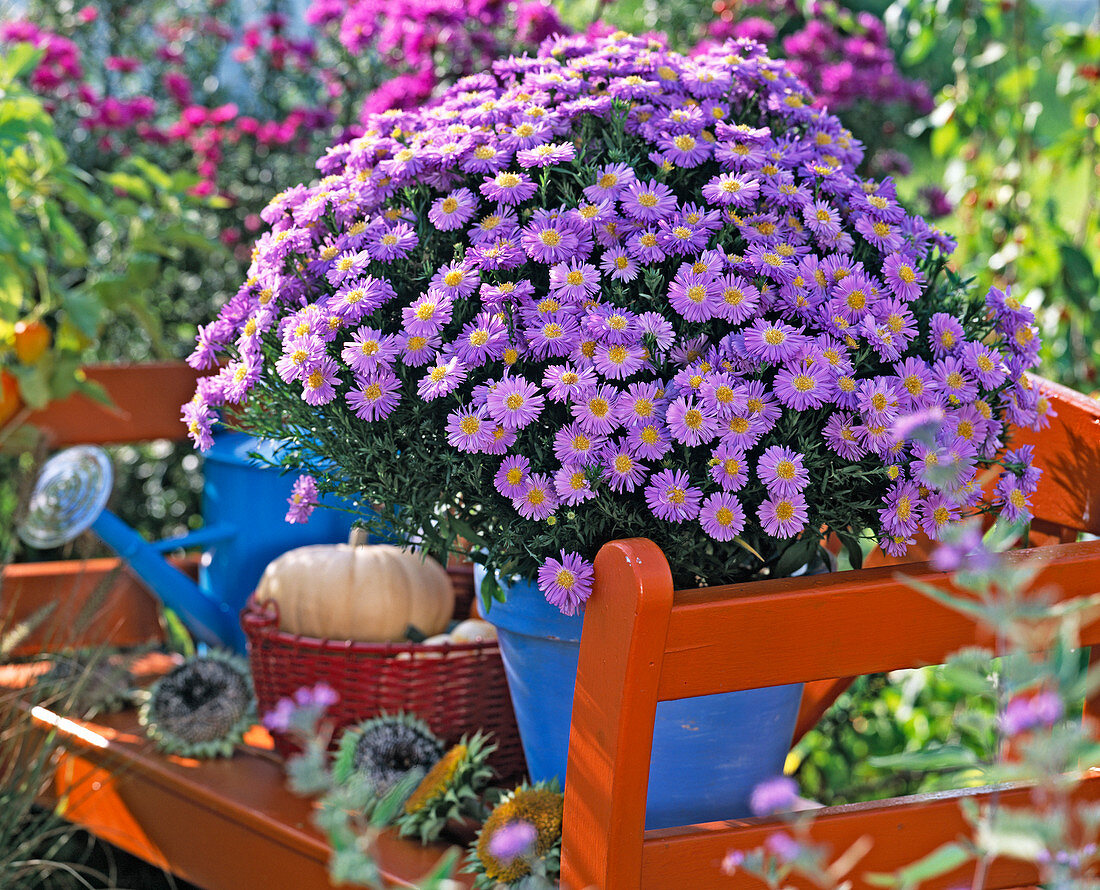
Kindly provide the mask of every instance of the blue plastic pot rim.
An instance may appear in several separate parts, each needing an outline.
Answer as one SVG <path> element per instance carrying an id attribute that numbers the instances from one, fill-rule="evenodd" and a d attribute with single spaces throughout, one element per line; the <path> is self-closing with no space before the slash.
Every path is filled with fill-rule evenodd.
<path id="1" fill-rule="evenodd" d="M 482 617 L 500 629 L 527 636 L 579 643 L 581 637 L 582 615 L 564 616 L 558 608 L 547 601 L 535 582 L 527 579 L 513 579 L 508 582 L 500 582 L 507 600 L 502 603 L 493 599 L 487 614 Z M 481 564 L 475 564 L 474 569 L 475 590 L 480 598 L 481 582 L 487 572 Z M 522 607 L 516 607 L 517 598 L 522 598 Z"/>

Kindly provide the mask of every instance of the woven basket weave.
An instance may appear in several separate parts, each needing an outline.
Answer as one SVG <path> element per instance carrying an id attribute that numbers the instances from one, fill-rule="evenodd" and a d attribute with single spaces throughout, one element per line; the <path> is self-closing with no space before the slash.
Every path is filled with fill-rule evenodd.
<path id="1" fill-rule="evenodd" d="M 479 729 L 492 733 L 498 746 L 490 760 L 502 781 L 517 780 L 525 774 L 526 768 L 498 644 L 494 641 L 426 647 L 415 643 L 371 643 L 317 639 L 280 631 L 275 603 L 260 603 L 252 596 L 242 614 L 260 716 L 272 711 L 280 698 L 292 696 L 298 688 L 325 681 L 340 697 L 327 714 L 338 730 L 383 712 L 410 711 L 425 721 L 448 745 Z M 448 569 L 456 588 L 456 618 L 465 618 L 469 612 L 472 585 L 468 569 Z M 285 756 L 298 750 L 282 733 L 273 733 L 277 750 Z"/>

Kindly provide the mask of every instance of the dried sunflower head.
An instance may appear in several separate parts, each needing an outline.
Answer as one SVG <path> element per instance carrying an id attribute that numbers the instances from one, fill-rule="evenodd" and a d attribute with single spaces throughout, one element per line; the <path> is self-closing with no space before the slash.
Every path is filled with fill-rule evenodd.
<path id="1" fill-rule="evenodd" d="M 448 822 L 471 818 L 481 820 L 486 816 L 486 811 L 480 795 L 493 775 L 493 769 L 487 765 L 487 760 L 497 746 L 489 743 L 489 737 L 477 731 L 471 738 L 463 737 L 461 741 L 446 752 L 440 760 L 430 769 L 404 805 L 404 811 L 398 822 L 401 836 L 415 835 L 424 843 L 436 840 Z"/>
<path id="2" fill-rule="evenodd" d="M 211 651 L 204 655 L 190 657 L 159 680 L 150 691 L 148 699 L 141 709 L 140 718 L 149 735 L 164 752 L 199 758 L 231 755 L 234 747 L 256 720 L 256 707 L 248 664 L 240 657 L 225 652 Z"/>
<path id="3" fill-rule="evenodd" d="M 549 878 L 556 879 L 559 869 L 564 797 L 556 780 L 520 786 L 502 798 L 487 819 L 472 846 L 467 870 L 477 875 L 474 887 L 488 890 L 498 884 L 511 885 L 536 871 Z M 529 854 L 506 859 L 498 858 L 492 852 L 493 838 L 501 830 L 518 822 L 524 822 L 534 827 L 535 835 L 533 847 Z"/>
<path id="4" fill-rule="evenodd" d="M 411 714 L 402 713 L 388 714 L 383 713 L 346 730 L 342 735 L 333 765 L 333 777 L 336 784 L 345 785 L 354 775 L 363 776 L 371 782 L 377 795 L 382 796 L 410 771 L 419 770 L 422 774 L 432 767 L 444 753 L 444 745 L 423 721 Z"/>

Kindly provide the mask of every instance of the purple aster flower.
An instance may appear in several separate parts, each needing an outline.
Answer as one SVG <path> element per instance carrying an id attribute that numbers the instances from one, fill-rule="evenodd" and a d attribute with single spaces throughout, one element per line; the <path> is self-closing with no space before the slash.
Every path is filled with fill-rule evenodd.
<path id="1" fill-rule="evenodd" d="M 659 460 L 667 454 L 671 447 L 671 439 L 664 424 L 657 421 L 629 427 L 626 439 L 627 446 L 637 457 L 648 460 Z"/>
<path id="2" fill-rule="evenodd" d="M 624 189 L 636 183 L 636 177 L 633 171 L 628 165 L 619 163 L 606 166 L 598 170 L 598 178 L 595 184 L 585 187 L 584 192 L 585 197 L 594 202 L 606 199 L 612 200 L 618 197 Z"/>
<path id="3" fill-rule="evenodd" d="M 965 334 L 961 323 L 954 317 L 946 313 L 936 313 L 931 317 L 930 326 L 929 341 L 934 354 L 937 358 L 953 353 L 965 339 Z"/>
<path id="4" fill-rule="evenodd" d="M 708 202 L 723 207 L 746 208 L 754 205 L 759 195 L 760 189 L 760 182 L 751 176 L 734 173 L 721 173 L 710 180 L 702 189 L 702 195 Z"/>
<path id="5" fill-rule="evenodd" d="M 403 222 L 399 222 L 391 227 L 380 230 L 372 235 L 368 241 L 367 249 L 372 259 L 382 262 L 388 262 L 405 257 L 416 247 L 418 240 L 416 233 L 409 225 Z"/>
<path id="6" fill-rule="evenodd" d="M 784 446 L 774 445 L 766 449 L 757 461 L 757 475 L 770 492 L 783 496 L 790 495 L 803 490 L 809 482 L 809 473 L 805 467 L 802 455 Z"/>
<path id="7" fill-rule="evenodd" d="M 859 460 L 865 455 L 867 450 L 861 442 L 858 432 L 858 422 L 853 414 L 843 411 L 837 411 L 831 415 L 822 432 L 823 438 L 827 446 L 841 457 L 847 460 Z"/>
<path id="8" fill-rule="evenodd" d="M 434 291 L 452 299 L 468 297 L 479 285 L 479 273 L 465 264 L 459 262 L 455 262 L 440 267 L 430 281 L 428 292 Z"/>
<path id="9" fill-rule="evenodd" d="M 891 534 L 908 537 L 917 531 L 919 519 L 917 510 L 919 503 L 919 492 L 915 483 L 908 481 L 898 481 L 892 486 L 883 500 L 885 507 L 879 511 L 880 519 L 884 528 Z"/>
<path id="10" fill-rule="evenodd" d="M 869 423 L 891 423 L 899 415 L 899 394 L 886 377 L 878 377 L 859 382 L 857 406 L 865 421 Z"/>
<path id="11" fill-rule="evenodd" d="M 451 320 L 453 307 L 451 298 L 439 290 L 429 289 L 427 293 L 420 296 L 412 304 L 402 309 L 402 321 L 407 332 L 412 336 L 429 337 L 439 332 L 445 324 Z"/>
<path id="12" fill-rule="evenodd" d="M 802 531 L 808 522 L 806 503 L 800 492 L 789 496 L 774 495 L 763 501 L 758 510 L 758 516 L 765 533 L 776 538 L 793 538 Z"/>
<path id="13" fill-rule="evenodd" d="M 796 807 L 798 800 L 798 788 L 794 780 L 784 776 L 764 780 L 754 788 L 750 797 L 750 809 L 755 816 L 770 816 L 783 812 L 788 812 Z"/>
<path id="14" fill-rule="evenodd" d="M 556 606 L 566 615 L 574 615 L 591 595 L 594 573 L 594 566 L 575 552 L 567 552 L 563 549 L 560 553 L 560 559 L 548 558 L 539 569 L 538 576 L 539 587 L 550 603 Z"/>
<path id="15" fill-rule="evenodd" d="M 940 492 L 932 492 L 920 503 L 921 521 L 921 526 L 926 535 L 932 540 L 938 540 L 942 538 L 945 527 L 952 523 L 957 522 L 959 517 L 959 511 L 955 502 Z"/>
<path id="16" fill-rule="evenodd" d="M 465 366 L 460 363 L 455 356 L 446 361 L 440 359 L 418 382 L 417 391 L 419 396 L 427 402 L 450 394 L 466 379 L 467 373 Z"/>
<path id="17" fill-rule="evenodd" d="M 492 419 L 508 429 L 522 429 L 538 418 L 543 409 L 545 403 L 538 386 L 519 375 L 507 377 L 498 383 L 488 397 L 486 405 Z"/>
<path id="18" fill-rule="evenodd" d="M 832 389 L 826 379 L 826 372 L 819 361 L 802 360 L 796 366 L 783 366 L 775 376 L 774 389 L 777 397 L 781 403 L 797 411 L 802 411 L 821 406 L 829 400 Z"/>
<path id="19" fill-rule="evenodd" d="M 611 345 L 601 344 L 596 347 L 593 360 L 595 370 L 603 377 L 618 380 L 629 377 L 641 369 L 645 362 L 646 352 L 644 347 L 638 346 Z"/>
<path id="20" fill-rule="evenodd" d="M 882 253 L 888 253 L 900 250 L 903 245 L 903 240 L 901 236 L 900 227 L 883 220 L 876 220 L 869 216 L 857 216 L 855 220 L 855 229 L 869 243 Z"/>
<path id="21" fill-rule="evenodd" d="M 325 357 L 306 374 L 302 378 L 303 387 L 302 398 L 309 405 L 316 406 L 328 403 L 335 397 L 335 388 L 340 382 L 337 372 L 339 366 L 333 359 Z"/>
<path id="22" fill-rule="evenodd" d="M 1060 696 L 1055 691 L 1045 690 L 1032 694 L 1026 693 L 1015 696 L 1008 704 L 1000 718 L 1001 730 L 1009 737 L 1016 736 L 1039 727 L 1050 727 L 1059 721 L 1064 714 L 1065 706 Z"/>
<path id="23" fill-rule="evenodd" d="M 355 415 L 362 420 L 370 422 L 386 418 L 401 400 L 401 381 L 389 370 L 380 370 L 366 375 L 363 379 L 357 381 L 357 386 L 346 393 L 345 400 Z"/>
<path id="24" fill-rule="evenodd" d="M 951 405 L 959 405 L 971 402 L 978 394 L 978 388 L 976 383 L 972 378 L 961 360 L 951 355 L 939 360 L 933 365 L 932 372 L 938 389 Z"/>
<path id="25" fill-rule="evenodd" d="M 554 474 L 554 485 L 561 502 L 569 506 L 574 506 L 595 497 L 596 493 L 591 488 L 587 472 L 583 466 L 573 465 L 565 465 Z"/>
<path id="26" fill-rule="evenodd" d="M 691 485 L 688 474 L 678 470 L 661 470 L 650 477 L 644 493 L 647 505 L 657 518 L 673 522 L 680 522 L 692 519 L 698 515 L 702 492 Z"/>
<path id="27" fill-rule="evenodd" d="M 284 343 L 283 352 L 276 364 L 276 371 L 283 380 L 288 383 L 302 379 L 320 364 L 327 355 L 323 341 L 314 336 L 307 335 L 303 337 L 296 337 Z"/>
<path id="28" fill-rule="evenodd" d="M 513 206 L 523 203 L 533 196 L 537 190 L 537 186 L 527 174 L 508 171 L 500 171 L 495 176 L 486 178 L 480 188 L 481 193 L 491 200 L 495 201 L 500 204 Z"/>
<path id="29" fill-rule="evenodd" d="M 564 262 L 574 257 L 578 249 L 580 241 L 576 233 L 570 229 L 563 218 L 544 215 L 540 218 L 535 218 L 522 230 L 521 243 L 530 258 L 544 264 L 555 264 Z"/>
<path id="30" fill-rule="evenodd" d="M 569 362 L 562 365 L 551 365 L 545 371 L 542 383 L 544 388 L 548 389 L 547 396 L 551 401 L 564 402 L 571 402 L 581 394 L 597 384 L 598 380 L 594 370 L 590 367 L 576 368 Z"/>
<path id="31" fill-rule="evenodd" d="M 669 187 L 655 180 L 649 180 L 644 182 L 636 181 L 629 185 L 621 199 L 623 212 L 633 219 L 645 222 L 655 222 L 666 217 L 675 211 L 677 204 L 676 197 Z"/>
<path id="32" fill-rule="evenodd" d="M 677 275 L 669 286 L 668 295 L 669 302 L 673 309 L 685 319 L 692 322 L 704 322 L 715 316 L 719 310 L 716 281 L 713 275 L 705 274 L 696 274 L 688 270 L 686 275 Z"/>
<path id="33" fill-rule="evenodd" d="M 492 440 L 492 425 L 484 408 L 469 406 L 450 412 L 446 428 L 447 438 L 450 445 L 463 452 L 474 453 L 482 451 Z"/>
<path id="34" fill-rule="evenodd" d="M 429 219 L 436 228 L 442 231 L 448 231 L 460 228 L 467 223 L 476 211 L 478 199 L 468 188 L 463 187 L 456 190 L 444 197 L 433 202 L 428 214 Z"/>
<path id="35" fill-rule="evenodd" d="M 963 346 L 962 355 L 963 365 L 978 378 L 979 384 L 986 389 L 996 389 L 1004 382 L 1007 376 L 1007 369 L 1000 354 L 995 350 L 982 344 L 974 342 L 968 342 Z"/>
<path id="36" fill-rule="evenodd" d="M 907 303 L 914 301 L 921 295 L 926 279 L 922 271 L 918 269 L 907 255 L 897 253 L 893 253 L 884 260 L 882 274 L 886 283 L 895 296 Z"/>
<path id="37" fill-rule="evenodd" d="M 434 359 L 442 341 L 438 335 L 423 336 L 410 334 L 401 338 L 402 362 L 409 367 L 420 367 L 430 362 Z"/>
<path id="38" fill-rule="evenodd" d="M 746 351 L 751 358 L 777 364 L 797 357 L 806 344 L 806 337 L 802 330 L 779 321 L 771 322 L 758 317 L 744 330 L 744 343 Z"/>
<path id="39" fill-rule="evenodd" d="M 603 477 L 615 493 L 632 492 L 646 479 L 647 466 L 630 451 L 625 439 L 621 439 L 614 445 L 608 444 L 603 451 Z"/>
<path id="40" fill-rule="evenodd" d="M 303 474 L 298 476 L 292 486 L 292 492 L 288 502 L 289 508 L 284 521 L 293 524 L 301 524 L 306 523 L 317 505 L 319 497 L 314 476 L 307 474 Z"/>
<path id="41" fill-rule="evenodd" d="M 532 473 L 528 478 L 525 488 L 522 494 L 512 499 L 513 505 L 520 515 L 529 520 L 540 521 L 545 519 L 554 513 L 559 503 L 550 477 L 544 474 Z"/>
<path id="42" fill-rule="evenodd" d="M 1001 507 L 1001 517 L 1007 522 L 1012 523 L 1029 521 L 1032 515 L 1029 506 L 1027 493 L 1022 489 L 1019 477 L 1014 473 L 1007 471 L 1000 476 L 994 492 L 993 503 Z"/>
<path id="43" fill-rule="evenodd" d="M 603 437 L 593 435 L 584 431 L 578 423 L 571 423 L 558 429 L 554 437 L 554 453 L 558 460 L 567 465 L 587 464 L 591 459 L 598 454 L 605 440 Z"/>
<path id="44" fill-rule="evenodd" d="M 600 291 L 600 274 L 598 269 L 593 265 L 576 260 L 571 260 L 553 265 L 550 270 L 549 283 L 550 292 L 565 302 L 578 304 Z"/>
<path id="45" fill-rule="evenodd" d="M 336 257 L 326 276 L 329 283 L 335 286 L 341 284 L 348 279 L 357 277 L 363 272 L 370 261 L 370 254 L 366 251 L 347 251 Z"/>
<path id="46" fill-rule="evenodd" d="M 583 430 L 587 433 L 606 437 L 619 425 L 615 417 L 614 407 L 617 401 L 619 391 L 609 385 L 600 385 L 578 396 L 570 407 L 572 414 Z"/>
<path id="47" fill-rule="evenodd" d="M 744 511 L 737 497 L 731 493 L 724 491 L 714 493 L 708 496 L 703 503 L 699 515 L 699 521 L 705 533 L 715 540 L 722 542 L 730 541 L 743 531 L 745 524 L 745 516 Z"/>
<path id="48" fill-rule="evenodd" d="M 530 471 L 530 463 L 527 458 L 519 455 L 509 455 L 502 462 L 494 478 L 494 484 L 499 492 L 506 497 L 515 498 L 522 496 L 527 487 Z"/>
<path id="49" fill-rule="evenodd" d="M 744 449 L 722 442 L 713 450 L 710 462 L 710 475 L 725 491 L 736 492 L 743 487 L 748 477 L 748 464 Z"/>
<path id="50" fill-rule="evenodd" d="M 625 391 L 621 393 L 615 406 L 617 420 L 623 425 L 630 428 L 662 419 L 667 402 L 658 383 L 652 382 L 642 382 L 629 384 Z"/>
<path id="51" fill-rule="evenodd" d="M 601 268 L 613 281 L 632 282 L 638 275 L 638 264 L 627 252 L 618 248 L 604 252 L 601 261 Z"/>
<path id="52" fill-rule="evenodd" d="M 518 218 L 513 210 L 506 208 L 498 208 L 497 210 L 481 218 L 468 232 L 471 242 L 475 247 L 491 243 L 501 238 L 506 238 L 510 237 L 519 230 Z"/>
<path id="53" fill-rule="evenodd" d="M 719 279 L 716 284 L 717 292 L 717 315 L 722 318 L 736 325 L 743 323 L 754 316 L 759 308 L 761 295 L 759 290 L 740 275 L 728 274 Z"/>
<path id="54" fill-rule="evenodd" d="M 575 149 L 572 143 L 545 143 L 531 148 L 521 150 L 517 153 L 516 158 L 520 166 L 526 169 L 537 167 L 547 167 L 567 163 L 575 158 L 576 154 Z"/>
<path id="55" fill-rule="evenodd" d="M 654 264 L 662 261 L 666 258 L 664 249 L 660 245 L 656 229 L 649 228 L 635 232 L 627 241 L 627 248 L 629 255 L 641 263 Z"/>
<path id="56" fill-rule="evenodd" d="M 693 397 L 681 396 L 672 401 L 668 408 L 666 418 L 670 434 L 674 440 L 689 446 L 695 446 L 708 443 L 718 435 L 719 427 L 716 416 Z"/>

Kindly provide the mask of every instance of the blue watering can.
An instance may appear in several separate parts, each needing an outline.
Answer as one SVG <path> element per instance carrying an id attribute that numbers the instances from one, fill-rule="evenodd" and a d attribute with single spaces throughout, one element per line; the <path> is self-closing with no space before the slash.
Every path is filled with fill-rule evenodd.
<path id="1" fill-rule="evenodd" d="M 44 464 L 19 535 L 30 545 L 42 549 L 59 546 L 89 527 L 132 568 L 165 606 L 176 612 L 197 640 L 244 653 L 245 639 L 238 617 L 268 562 L 290 549 L 311 544 L 346 541 L 355 515 L 345 510 L 318 510 L 306 525 L 284 522 L 292 478 L 251 460 L 250 451 L 270 459 L 277 444 L 238 433 L 222 433 L 205 455 L 203 505 L 204 528 L 183 536 L 150 543 L 105 508 L 114 478 L 109 458 L 101 448 L 81 445 L 61 452 Z M 165 560 L 164 554 L 182 548 L 204 547 L 197 584 Z M 323 497 L 321 503 L 336 504 Z"/>

